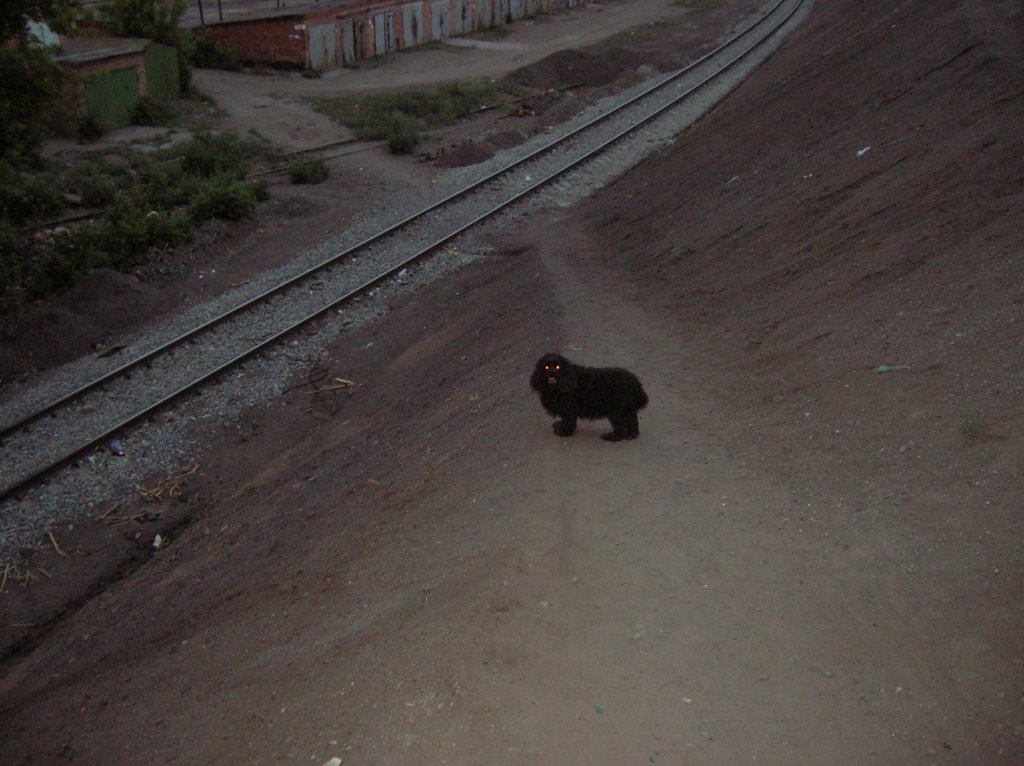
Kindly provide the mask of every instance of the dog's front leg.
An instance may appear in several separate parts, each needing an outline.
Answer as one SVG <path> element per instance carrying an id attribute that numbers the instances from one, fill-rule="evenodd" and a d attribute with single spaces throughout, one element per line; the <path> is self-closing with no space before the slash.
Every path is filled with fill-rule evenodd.
<path id="1" fill-rule="evenodd" d="M 574 415 L 563 415 L 560 420 L 556 421 L 553 425 L 553 430 L 556 435 L 563 437 L 568 437 L 573 435 L 576 429 L 577 423 L 577 417 Z"/>

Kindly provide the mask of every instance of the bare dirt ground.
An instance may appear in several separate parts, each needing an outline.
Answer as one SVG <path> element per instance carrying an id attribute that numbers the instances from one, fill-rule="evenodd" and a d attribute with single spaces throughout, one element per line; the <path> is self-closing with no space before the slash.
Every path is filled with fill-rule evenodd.
<path id="1" fill-rule="evenodd" d="M 670 148 L 578 208 L 552 213 L 505 237 L 495 257 L 418 292 L 379 323 L 345 336 L 332 348 L 330 373 L 360 382 L 357 391 L 331 399 L 311 395 L 301 376 L 280 406 L 251 413 L 230 432 L 210 431 L 201 470 L 186 480 L 182 500 L 152 506 L 187 521 L 158 554 L 143 553 L 156 526 L 82 526 L 59 536 L 71 557 L 49 552 L 32 560 L 54 578 L 4 592 L 2 624 L 26 622 L 31 602 L 118 546 L 138 549 L 138 558 L 45 631 L 13 645 L 0 677 L 0 760 L 4 763 L 341 763 L 1018 764 L 1024 759 L 1021 473 L 1024 350 L 1022 269 L 1024 20 L 1018 3 L 945 1 L 890 3 L 818 0 L 808 21 L 764 67 Z M 638 371 L 651 397 L 637 442 L 607 444 L 594 423 L 570 439 L 557 439 L 526 383 L 534 359 L 552 348 L 586 363 L 626 365 Z"/>

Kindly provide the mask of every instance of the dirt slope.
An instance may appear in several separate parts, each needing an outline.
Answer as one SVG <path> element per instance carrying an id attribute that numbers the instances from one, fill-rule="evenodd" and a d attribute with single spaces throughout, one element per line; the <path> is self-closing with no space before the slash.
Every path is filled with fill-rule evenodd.
<path id="1" fill-rule="evenodd" d="M 278 409 L 252 415 L 230 434 L 211 434 L 203 471 L 187 490 L 197 520 L 151 561 L 60 625 L 31 652 L 5 662 L 0 680 L 0 763 L 251 763 L 450 764 L 1019 763 L 1024 759 L 1021 475 L 1022 333 L 1022 17 L 1019 3 L 946 1 L 889 3 L 820 0 L 802 30 L 735 94 L 669 149 L 588 203 L 511 232 L 499 256 L 424 290 L 377 325 L 338 342 L 328 374 L 356 380 L 361 388 L 336 399 L 311 396 L 301 381 Z M 559 440 L 525 385 L 533 359 L 552 348 L 585 362 L 622 364 L 638 371 L 651 397 L 636 443 L 606 444 L 597 423 Z"/>

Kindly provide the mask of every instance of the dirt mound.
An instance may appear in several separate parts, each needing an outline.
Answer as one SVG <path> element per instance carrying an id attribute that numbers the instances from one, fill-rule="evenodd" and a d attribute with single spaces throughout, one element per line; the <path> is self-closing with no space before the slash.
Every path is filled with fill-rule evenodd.
<path id="1" fill-rule="evenodd" d="M 432 162 L 436 167 L 445 168 L 461 167 L 478 163 L 487 160 L 497 152 L 518 145 L 524 141 L 525 137 L 521 132 L 512 130 L 501 132 L 479 140 L 467 139 L 447 147 L 443 147 L 436 152 L 428 156 L 428 160 Z"/>
<path id="2" fill-rule="evenodd" d="M 513 72 L 507 79 L 520 86 L 545 90 L 573 85 L 579 85 L 587 87 L 599 87 L 611 84 L 627 71 L 632 70 L 643 63 L 636 54 L 625 52 L 609 55 L 601 55 L 597 53 L 578 50 L 565 50 L 547 57 L 536 63 Z"/>
<path id="3" fill-rule="evenodd" d="M 442 148 L 433 159 L 433 165 L 442 168 L 451 168 L 472 165 L 490 158 L 494 154 L 494 150 L 482 143 L 470 140 L 465 140 L 448 149 Z"/>
<path id="4" fill-rule="evenodd" d="M 144 283 L 132 276 L 109 269 L 97 269 L 64 294 L 46 303 L 28 308 L 5 324 L 0 345 L 0 377 L 6 379 L 25 373 L 34 368 L 44 368 L 93 351 L 100 351 L 112 335 L 140 324 L 140 317 L 154 310 L 161 310 L 167 300 L 158 288 Z"/>

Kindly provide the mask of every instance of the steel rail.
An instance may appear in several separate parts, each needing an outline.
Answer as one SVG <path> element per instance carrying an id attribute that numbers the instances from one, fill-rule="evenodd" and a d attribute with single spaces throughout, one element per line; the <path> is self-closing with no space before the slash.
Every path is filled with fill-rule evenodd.
<path id="1" fill-rule="evenodd" d="M 794 2 L 793 6 L 768 34 L 662 106 L 574 160 L 436 240 L 404 260 L 294 322 L 123 420 L 58 458 L 0 488 L 0 500 L 6 499 L 71 461 L 83 453 L 155 413 L 169 404 L 278 342 L 283 338 L 381 283 L 478 225 L 603 152 L 611 146 L 668 111 L 718 77 L 763 44 L 790 19 L 803 4 L 803 0 L 778 0 L 762 17 L 728 40 L 686 67 L 615 108 L 594 118 L 565 135 L 409 216 L 388 228 L 368 237 L 360 242 L 169 341 L 66 395 L 0 431 L 1 437 L 28 424 L 106 382 L 217 325 L 229 318 L 357 252 L 546 152 L 672 83 L 712 57 L 731 47 L 766 22 L 785 2 Z"/>

